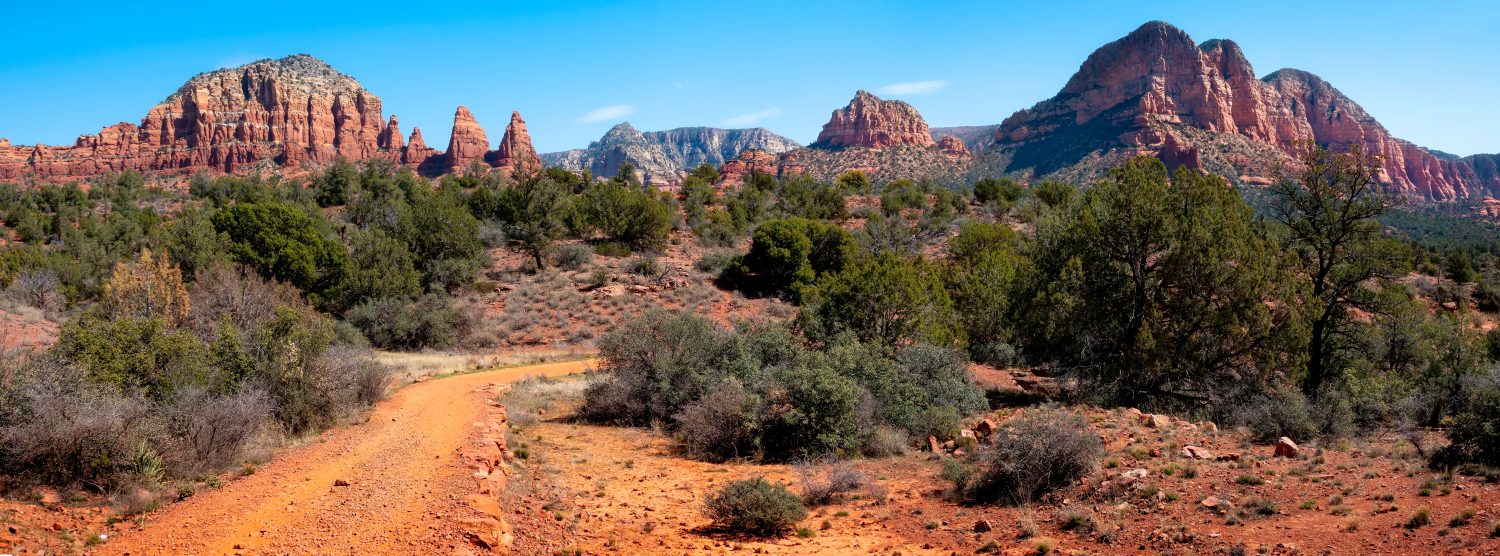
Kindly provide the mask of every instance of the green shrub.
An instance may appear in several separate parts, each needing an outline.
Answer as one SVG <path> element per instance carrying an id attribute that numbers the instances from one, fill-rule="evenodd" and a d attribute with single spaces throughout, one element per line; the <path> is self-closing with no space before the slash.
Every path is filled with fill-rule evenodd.
<path id="1" fill-rule="evenodd" d="M 454 299 L 445 295 L 428 294 L 411 301 L 393 298 L 372 299 L 351 309 L 347 317 L 348 322 L 356 328 L 377 348 L 401 350 L 440 349 L 454 346 L 468 334 L 476 319 L 470 312 L 456 304 Z"/>
<path id="2" fill-rule="evenodd" d="M 749 251 L 726 269 L 726 279 L 741 289 L 756 293 L 787 293 L 794 299 L 800 299 L 802 291 L 819 278 L 843 270 L 853 258 L 856 246 L 851 234 L 831 222 L 798 218 L 789 218 L 764 222 L 757 228 Z"/>
<path id="3" fill-rule="evenodd" d="M 768 482 L 762 477 L 751 479 L 731 482 L 717 491 L 706 496 L 704 502 L 704 513 L 717 526 L 732 532 L 763 537 L 782 536 L 807 515 L 807 510 L 799 498 L 782 486 Z"/>
<path id="4" fill-rule="evenodd" d="M 784 395 L 767 399 L 771 411 L 764 418 L 761 443 L 765 458 L 776 461 L 850 453 L 862 444 L 868 423 L 862 422 L 860 415 L 860 387 L 856 382 L 821 365 L 784 370 L 776 378 L 782 385 Z"/>
<path id="5" fill-rule="evenodd" d="M 588 246 L 580 244 L 570 244 L 559 249 L 554 256 L 556 265 L 561 268 L 569 270 L 574 270 L 591 265 L 593 261 L 594 252 Z"/>

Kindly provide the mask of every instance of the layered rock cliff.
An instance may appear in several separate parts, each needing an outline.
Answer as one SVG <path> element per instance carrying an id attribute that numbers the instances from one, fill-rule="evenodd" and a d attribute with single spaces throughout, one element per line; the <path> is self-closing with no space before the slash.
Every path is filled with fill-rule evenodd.
<path id="1" fill-rule="evenodd" d="M 0 140 L 0 180 L 60 181 L 128 170 L 150 173 L 188 174 L 200 171 L 231 173 L 296 170 L 326 164 L 342 158 L 354 161 L 387 160 L 419 169 L 430 175 L 463 169 L 470 161 L 483 160 L 489 147 L 483 131 L 463 106 L 455 116 L 453 139 L 446 155 L 428 147 L 415 128 L 410 140 L 403 141 L 397 117 L 384 118 L 380 99 L 353 79 L 312 56 L 301 54 L 199 74 L 149 111 L 139 124 L 121 123 L 105 127 L 98 134 L 81 136 L 70 146 L 21 146 Z M 523 122 L 502 146 L 512 164 L 536 162 Z"/>
<path id="2" fill-rule="evenodd" d="M 905 102 L 884 100 L 860 89 L 847 106 L 834 111 L 815 142 L 809 147 L 831 149 L 857 147 L 880 149 L 899 145 L 932 146 L 935 142 L 925 121 L 915 109 Z"/>
<path id="3" fill-rule="evenodd" d="M 492 164 L 503 172 L 507 172 L 533 170 L 541 168 L 541 160 L 533 147 L 524 121 L 518 111 L 513 113 L 500 144 L 492 157 Z"/>
<path id="4" fill-rule="evenodd" d="M 641 133 L 626 121 L 609 130 L 601 139 L 590 144 L 588 148 L 542 154 L 541 158 L 546 164 L 576 171 L 590 170 L 595 176 L 612 177 L 624 163 L 631 163 L 644 181 L 661 184 L 676 184 L 693 168 L 704 163 L 719 166 L 748 150 L 754 150 L 775 154 L 800 147 L 798 143 L 762 128 L 730 129 L 695 127 Z"/>
<path id="5" fill-rule="evenodd" d="M 1009 170 L 1040 175 L 1058 173 L 1084 178 L 1097 171 L 1088 166 L 1111 164 L 1130 154 L 1153 153 L 1174 164 L 1185 164 L 1237 178 L 1246 183 L 1265 183 L 1276 165 L 1289 163 L 1300 142 L 1312 141 L 1339 149 L 1355 145 L 1382 158 L 1381 179 L 1397 193 L 1437 201 L 1452 201 L 1498 191 L 1477 177 L 1471 162 L 1442 156 L 1394 137 L 1367 112 L 1327 82 L 1307 72 L 1285 68 L 1258 79 L 1238 46 L 1230 40 L 1211 40 L 1198 45 L 1182 30 L 1161 22 L 1149 22 L 1123 38 L 1095 50 L 1057 95 L 1009 117 L 995 133 L 995 147 L 1010 154 Z"/>

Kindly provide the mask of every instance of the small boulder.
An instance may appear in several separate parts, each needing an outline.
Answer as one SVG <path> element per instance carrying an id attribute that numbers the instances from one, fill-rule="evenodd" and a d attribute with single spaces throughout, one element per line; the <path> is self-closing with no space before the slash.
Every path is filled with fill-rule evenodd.
<path id="1" fill-rule="evenodd" d="M 1298 457 L 1300 451 L 1298 447 L 1292 440 L 1287 437 L 1281 437 L 1276 444 L 1273 457 L 1279 457 L 1294 458 Z"/>
<path id="2" fill-rule="evenodd" d="M 1232 452 L 1218 455 L 1215 459 L 1218 461 L 1237 462 L 1241 460 L 1241 454 L 1237 452 Z"/>
<path id="3" fill-rule="evenodd" d="M 1213 459 L 1213 454 L 1205 448 L 1189 445 L 1191 446 L 1185 446 L 1181 451 L 1182 456 L 1192 459 L 1199 460 L 1204 460 Z"/>
<path id="4" fill-rule="evenodd" d="M 935 453 L 939 453 L 941 451 L 940 446 L 935 436 L 929 436 L 928 441 L 929 448 L 931 452 Z"/>
<path id="5" fill-rule="evenodd" d="M 1170 426 L 1171 420 L 1168 416 L 1157 414 L 1142 414 L 1142 421 L 1145 426 L 1156 429 L 1164 429 Z"/>
<path id="6" fill-rule="evenodd" d="M 989 418 L 985 418 L 980 421 L 974 426 L 973 431 L 982 437 L 992 434 L 997 428 L 996 422 Z"/>
<path id="7" fill-rule="evenodd" d="M 351 485 L 347 480 L 343 479 L 335 479 L 332 486 L 339 487 L 346 487 Z"/>
<path id="8" fill-rule="evenodd" d="M 991 523 L 986 519 L 979 519 L 974 523 L 973 528 L 974 532 L 979 533 L 983 533 L 991 531 L 993 528 Z"/>

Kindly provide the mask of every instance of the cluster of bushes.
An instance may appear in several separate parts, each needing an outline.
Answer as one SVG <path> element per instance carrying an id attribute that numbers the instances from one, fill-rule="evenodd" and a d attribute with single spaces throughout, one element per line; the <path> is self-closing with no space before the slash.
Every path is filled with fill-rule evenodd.
<path id="1" fill-rule="evenodd" d="M 64 485 L 79 484 L 103 490 L 172 477 L 194 477 L 239 463 L 257 439 L 282 433 L 301 435 L 325 427 L 383 397 L 391 373 L 360 348 L 361 337 L 315 311 L 290 287 L 265 281 L 256 274 L 219 266 L 200 270 L 200 280 L 187 288 L 176 266 L 145 249 L 134 263 L 117 265 L 98 302 L 65 324 L 53 349 L 21 359 L 6 359 L 0 372 L 0 471 Z"/>
<path id="2" fill-rule="evenodd" d="M 660 424 L 677 436 L 690 456 L 708 459 L 749 458 L 774 461 L 884 450 L 890 434 L 876 434 L 881 430 L 898 430 L 906 434 L 952 436 L 958 430 L 960 417 L 987 407 L 983 393 L 968 379 L 961 354 L 930 345 L 890 347 L 845 338 L 814 347 L 789 327 L 771 324 L 723 330 L 704 318 L 687 314 L 655 311 L 628 322 L 600 339 L 600 355 L 608 377 L 592 386 L 587 393 L 583 415 L 595 421 L 635 425 Z"/>

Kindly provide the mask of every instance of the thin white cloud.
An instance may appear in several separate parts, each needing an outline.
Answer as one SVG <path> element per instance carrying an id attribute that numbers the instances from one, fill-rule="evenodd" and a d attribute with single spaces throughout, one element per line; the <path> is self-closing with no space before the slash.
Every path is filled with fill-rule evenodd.
<path id="1" fill-rule="evenodd" d="M 736 126 L 741 126 L 752 125 L 769 118 L 780 116 L 782 112 L 779 108 L 773 107 L 764 110 L 743 114 L 729 118 L 723 121 L 723 125 Z"/>
<path id="2" fill-rule="evenodd" d="M 634 105 L 624 104 L 620 104 L 598 108 L 579 116 L 575 121 L 579 123 L 590 123 L 611 120 L 624 117 L 634 113 L 635 109 Z"/>
<path id="3" fill-rule="evenodd" d="M 928 81 L 922 81 L 898 83 L 888 85 L 878 88 L 877 92 L 881 94 L 892 95 L 912 95 L 932 93 L 944 89 L 950 83 L 945 80 L 930 80 Z"/>

